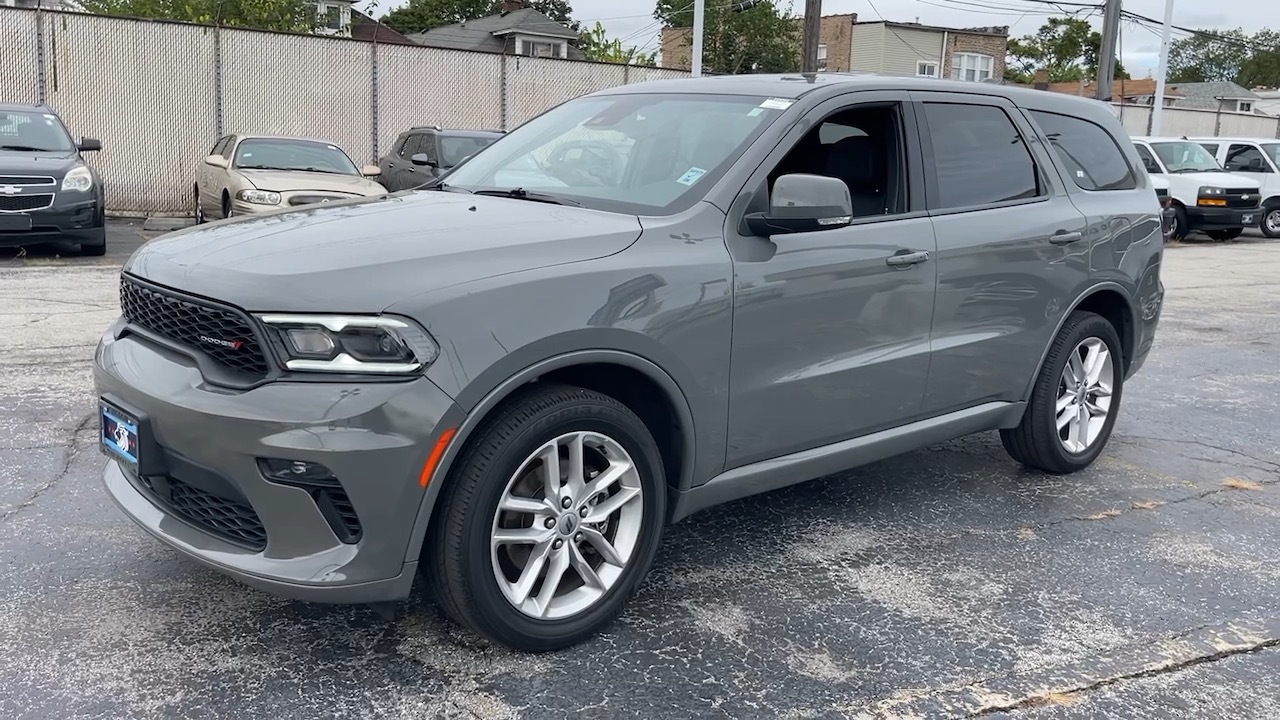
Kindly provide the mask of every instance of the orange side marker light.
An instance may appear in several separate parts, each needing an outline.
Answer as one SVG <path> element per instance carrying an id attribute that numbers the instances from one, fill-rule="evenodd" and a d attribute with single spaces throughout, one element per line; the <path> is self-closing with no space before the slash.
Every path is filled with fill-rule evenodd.
<path id="1" fill-rule="evenodd" d="M 426 488 L 431 477 L 443 456 L 449 444 L 455 435 L 457 428 L 448 428 L 442 433 L 429 456 L 420 476 L 419 482 L 421 487 Z"/>

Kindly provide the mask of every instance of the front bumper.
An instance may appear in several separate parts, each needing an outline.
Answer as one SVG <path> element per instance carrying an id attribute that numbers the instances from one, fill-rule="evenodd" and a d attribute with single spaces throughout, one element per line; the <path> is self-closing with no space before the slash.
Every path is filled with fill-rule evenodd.
<path id="1" fill-rule="evenodd" d="M 100 202 L 92 197 L 86 198 L 84 193 L 79 193 L 80 199 L 68 199 L 69 193 L 59 193 L 55 198 L 54 204 L 47 208 L 17 213 L 0 213 L 0 223 L 6 218 L 16 218 L 25 216 L 30 218 L 30 229 L 7 230 L 0 226 L 0 246 L 9 247 L 62 240 L 77 241 L 88 239 L 104 226 L 104 217 Z"/>
<path id="2" fill-rule="evenodd" d="M 186 555 L 250 585 L 285 596 L 309 601 L 355 603 L 395 600 L 409 596 L 417 565 L 405 555 L 425 491 L 417 482 L 433 444 L 439 419 L 455 404 L 426 378 L 403 382 L 272 382 L 241 393 L 209 388 L 193 361 L 126 332 L 119 321 L 103 338 L 96 353 L 94 371 L 97 392 L 124 410 L 145 416 L 155 448 L 168 458 L 181 458 L 181 465 L 166 464 L 164 474 L 142 478 L 113 459 L 103 472 L 106 489 L 120 508 L 147 531 Z M 265 533 L 265 548 L 247 547 L 165 501 L 167 496 L 152 489 L 176 481 L 206 488 L 209 476 L 250 505 Z M 321 463 L 337 477 L 363 530 L 357 542 L 342 542 L 312 491 L 267 481 L 258 468 L 258 457 Z"/>
<path id="3" fill-rule="evenodd" d="M 1247 208 L 1228 208 L 1222 207 L 1188 206 L 1186 212 L 1190 229 L 1224 229 L 1256 227 L 1260 224 L 1263 213 L 1261 207 Z"/>

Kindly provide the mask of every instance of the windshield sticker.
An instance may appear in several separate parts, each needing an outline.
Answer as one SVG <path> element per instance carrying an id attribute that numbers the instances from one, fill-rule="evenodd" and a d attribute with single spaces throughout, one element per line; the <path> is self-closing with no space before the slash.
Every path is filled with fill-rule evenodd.
<path id="1" fill-rule="evenodd" d="M 703 169 L 695 167 L 692 167 L 676 181 L 686 186 L 690 186 L 697 182 L 707 171 Z"/>
<path id="2" fill-rule="evenodd" d="M 786 110 L 794 104 L 794 100 L 779 98 L 769 98 L 762 102 L 758 107 L 766 109 Z"/>
<path id="3" fill-rule="evenodd" d="M 755 107 L 747 113 L 748 117 L 756 117 L 763 113 L 764 109 L 760 107 Z"/>

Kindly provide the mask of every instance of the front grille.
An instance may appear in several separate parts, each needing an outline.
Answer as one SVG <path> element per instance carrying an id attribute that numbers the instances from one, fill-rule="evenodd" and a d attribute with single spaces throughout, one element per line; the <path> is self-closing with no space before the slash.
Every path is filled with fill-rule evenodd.
<path id="1" fill-rule="evenodd" d="M 214 534 L 219 535 L 237 543 L 256 550 L 266 548 L 267 538 L 264 526 L 252 507 L 237 501 L 219 497 L 170 477 L 168 481 L 170 497 L 169 504 L 179 515 Z"/>
<path id="2" fill-rule="evenodd" d="M 50 176 L 6 176 L 0 175 L 0 185 L 25 186 L 56 185 L 56 179 Z"/>
<path id="3" fill-rule="evenodd" d="M 157 287 L 144 285 L 128 276 L 122 276 L 120 295 L 122 313 L 128 322 L 200 352 L 221 366 L 254 379 L 264 378 L 269 372 L 267 357 L 247 316 L 230 308 L 217 307 L 202 300 Z"/>
<path id="4" fill-rule="evenodd" d="M 288 203 L 292 206 L 306 205 L 327 202 L 333 202 L 348 199 L 346 196 L 324 195 L 298 195 L 290 198 Z"/>
<path id="5" fill-rule="evenodd" d="M 55 195 L 46 193 L 44 194 L 14 195 L 0 195 L 0 212 L 16 212 L 43 209 L 51 206 Z"/>
<path id="6" fill-rule="evenodd" d="M 1254 208 L 1258 207 L 1262 196 L 1259 190 L 1255 189 L 1225 189 L 1224 193 L 1229 207 L 1236 208 Z"/>

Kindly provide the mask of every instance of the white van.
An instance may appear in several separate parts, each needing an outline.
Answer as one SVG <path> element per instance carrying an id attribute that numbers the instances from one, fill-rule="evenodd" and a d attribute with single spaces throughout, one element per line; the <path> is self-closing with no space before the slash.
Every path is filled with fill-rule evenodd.
<path id="1" fill-rule="evenodd" d="M 1280 139 L 1226 138 L 1190 138 L 1208 150 L 1229 173 L 1249 173 L 1261 183 L 1263 195 L 1261 229 L 1264 235 L 1271 238 L 1280 237 Z"/>
<path id="2" fill-rule="evenodd" d="M 1171 236 L 1175 239 L 1183 239 L 1192 231 L 1201 230 L 1215 240 L 1228 240 L 1239 236 L 1245 228 L 1259 226 L 1261 219 L 1261 184 L 1252 177 L 1225 172 L 1214 157 L 1203 147 L 1195 142 L 1180 138 L 1138 137 L 1133 139 L 1137 152 L 1149 174 L 1163 176 L 1169 182 L 1169 191 L 1175 211 Z"/>

